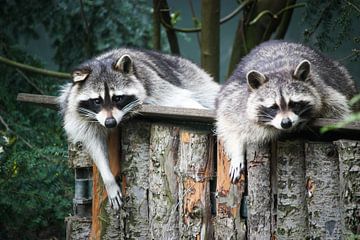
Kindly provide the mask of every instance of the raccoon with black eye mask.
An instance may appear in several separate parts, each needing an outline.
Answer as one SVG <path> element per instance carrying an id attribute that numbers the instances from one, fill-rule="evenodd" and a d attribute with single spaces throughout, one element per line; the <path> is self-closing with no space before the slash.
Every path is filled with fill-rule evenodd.
<path id="1" fill-rule="evenodd" d="M 258 46 L 242 59 L 234 73 L 224 85 L 218 95 L 216 113 L 216 131 L 219 137 L 224 143 L 224 147 L 231 160 L 229 175 L 233 183 L 240 177 L 240 172 L 244 165 L 246 144 L 253 143 L 260 145 L 275 139 L 284 132 L 292 132 L 300 129 L 312 119 L 317 118 L 333 118 L 342 119 L 348 116 L 351 111 L 347 101 L 357 93 L 355 84 L 345 68 L 338 63 L 301 44 L 278 41 L 268 41 Z"/>
<path id="2" fill-rule="evenodd" d="M 109 133 L 125 118 L 129 118 L 141 104 L 148 104 L 173 107 L 181 107 L 203 109 L 214 109 L 216 95 L 220 88 L 218 84 L 214 82 L 210 76 L 194 64 L 184 58 L 163 54 L 158 52 L 136 49 L 120 48 L 105 53 L 83 63 L 73 71 L 73 82 L 64 86 L 58 99 L 63 119 L 65 132 L 72 143 L 81 142 L 92 158 L 102 177 L 108 196 L 111 207 L 118 211 L 122 205 L 122 197 L 120 188 L 110 170 L 107 143 Z"/>

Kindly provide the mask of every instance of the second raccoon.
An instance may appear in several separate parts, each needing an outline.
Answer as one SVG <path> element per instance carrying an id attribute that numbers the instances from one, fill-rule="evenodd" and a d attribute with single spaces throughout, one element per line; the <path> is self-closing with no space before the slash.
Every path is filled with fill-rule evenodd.
<path id="1" fill-rule="evenodd" d="M 223 140 L 225 150 L 231 159 L 231 165 L 229 174 L 233 183 L 240 175 L 240 171 L 244 165 L 244 161 L 246 144 L 250 142 L 259 144 L 267 142 L 277 137 L 283 132 L 289 132 L 299 129 L 311 119 L 320 117 L 325 118 L 336 118 L 341 119 L 347 116 L 351 111 L 348 105 L 348 101 L 356 92 L 355 84 L 345 68 L 338 63 L 301 44 L 278 41 L 270 41 L 260 45 L 254 49 L 242 60 L 233 74 L 220 91 L 217 100 L 216 118 L 217 134 Z"/>

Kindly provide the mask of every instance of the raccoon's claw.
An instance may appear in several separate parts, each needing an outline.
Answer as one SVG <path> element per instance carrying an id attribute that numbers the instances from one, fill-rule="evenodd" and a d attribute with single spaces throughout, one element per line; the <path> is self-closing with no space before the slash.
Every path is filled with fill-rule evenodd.
<path id="1" fill-rule="evenodd" d="M 111 208 L 115 210 L 115 211 L 119 211 L 120 209 L 123 205 L 122 197 L 120 192 L 119 190 L 116 194 L 116 196 L 112 198 L 113 197 L 109 197 L 110 204 Z"/>
<path id="2" fill-rule="evenodd" d="M 241 170 L 242 170 L 244 166 L 240 163 L 241 164 L 233 164 L 233 162 L 231 162 L 230 170 L 229 171 L 229 175 L 232 183 L 236 183 L 240 177 Z"/>
<path id="3" fill-rule="evenodd" d="M 115 211 L 119 211 L 120 209 L 123 205 L 122 196 L 121 191 L 119 186 L 114 182 L 112 185 L 107 188 L 107 192 L 109 201 L 111 208 L 115 210 Z"/>

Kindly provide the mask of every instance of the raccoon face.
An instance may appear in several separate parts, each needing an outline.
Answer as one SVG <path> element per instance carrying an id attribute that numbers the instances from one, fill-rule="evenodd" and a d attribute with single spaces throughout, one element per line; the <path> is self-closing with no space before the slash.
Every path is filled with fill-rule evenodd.
<path id="1" fill-rule="evenodd" d="M 248 84 L 251 92 L 247 104 L 247 113 L 250 119 L 260 124 L 274 127 L 280 130 L 292 130 L 295 128 L 313 118 L 320 107 L 319 105 L 321 100 L 315 88 L 306 82 L 310 72 L 310 63 L 305 60 L 300 63 L 292 74 L 290 73 L 285 74 L 279 73 L 267 76 L 254 70 L 248 72 L 247 77 Z M 279 78 L 283 79 L 280 82 Z M 285 77 L 286 81 L 283 80 Z"/>
<path id="2" fill-rule="evenodd" d="M 107 128 L 112 128 L 116 127 L 125 115 L 133 110 L 137 106 L 142 103 L 142 101 L 145 97 L 145 90 L 140 82 L 136 78 L 133 73 L 133 65 L 131 58 L 127 55 L 125 55 L 113 63 L 102 61 L 91 61 L 77 70 L 73 71 L 74 91 L 73 95 L 77 95 L 74 99 L 76 111 L 84 120 L 90 123 L 98 123 Z"/>

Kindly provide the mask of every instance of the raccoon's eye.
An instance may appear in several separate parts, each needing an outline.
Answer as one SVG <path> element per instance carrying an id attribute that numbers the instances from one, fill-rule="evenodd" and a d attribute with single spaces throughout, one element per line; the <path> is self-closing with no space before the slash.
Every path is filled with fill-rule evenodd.
<path id="1" fill-rule="evenodd" d="M 306 102 L 302 101 L 297 102 L 291 101 L 290 101 L 288 105 L 289 105 L 290 108 L 295 109 L 299 109 L 304 107 L 308 104 Z"/>
<path id="2" fill-rule="evenodd" d="M 279 109 L 279 108 L 277 104 L 272 104 L 274 105 L 270 106 L 271 109 L 275 110 Z"/>
<path id="3" fill-rule="evenodd" d="M 113 96 L 112 100 L 115 102 L 120 102 L 122 100 L 122 96 Z"/>
<path id="4" fill-rule="evenodd" d="M 100 105 L 101 103 L 101 99 L 99 98 L 95 98 L 97 99 L 92 99 L 92 102 L 96 105 Z"/>

